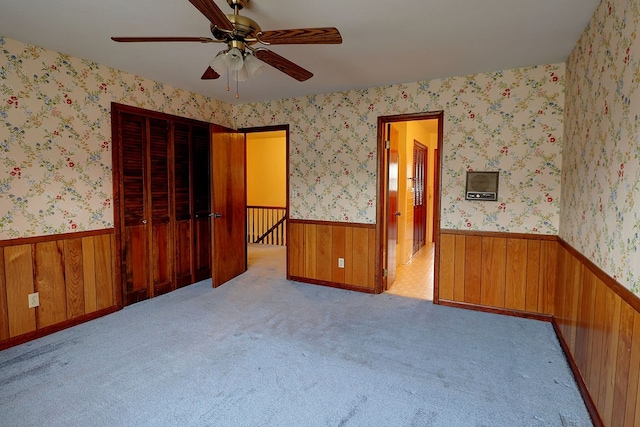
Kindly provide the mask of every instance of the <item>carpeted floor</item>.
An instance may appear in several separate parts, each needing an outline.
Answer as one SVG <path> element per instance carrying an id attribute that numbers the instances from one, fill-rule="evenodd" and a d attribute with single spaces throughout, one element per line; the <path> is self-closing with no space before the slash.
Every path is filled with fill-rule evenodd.
<path id="1" fill-rule="evenodd" d="M 0 426 L 11 426 L 510 426 L 591 426 L 590 419 L 550 324 L 535 321 L 437 306 L 427 301 L 386 294 L 372 295 L 285 281 L 282 248 L 250 248 L 250 271 L 215 290 L 205 281 L 129 307 L 112 315 L 0 352 Z"/>

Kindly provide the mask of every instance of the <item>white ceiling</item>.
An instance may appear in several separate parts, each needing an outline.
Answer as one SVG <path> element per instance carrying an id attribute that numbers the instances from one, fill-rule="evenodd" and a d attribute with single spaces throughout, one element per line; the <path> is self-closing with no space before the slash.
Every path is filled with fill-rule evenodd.
<path id="1" fill-rule="evenodd" d="M 271 67 L 249 81 L 240 83 L 240 100 L 235 100 L 235 91 L 226 92 L 226 78 L 204 81 L 200 79 L 210 60 L 226 46 L 221 44 L 181 43 L 117 43 L 110 40 L 110 36 L 211 36 L 208 20 L 188 0 L 0 0 L 0 35 L 93 61 L 231 103 L 269 100 L 410 82 L 541 64 L 564 62 L 601 0 L 315 0 L 254 0 L 240 13 L 255 20 L 265 30 L 331 26 L 338 28 L 344 38 L 341 45 L 272 46 L 272 50 L 314 73 L 310 80 L 299 82 Z M 233 13 L 225 0 L 213 0 L 226 13 Z"/>

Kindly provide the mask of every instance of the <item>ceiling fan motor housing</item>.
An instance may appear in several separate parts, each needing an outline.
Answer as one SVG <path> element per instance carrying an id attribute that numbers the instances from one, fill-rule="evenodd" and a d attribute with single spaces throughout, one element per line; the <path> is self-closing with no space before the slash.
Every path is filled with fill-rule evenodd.
<path id="1" fill-rule="evenodd" d="M 229 41 L 235 39 L 241 39 L 252 38 L 261 31 L 260 26 L 253 20 L 244 16 L 233 14 L 235 15 L 227 15 L 227 17 L 235 29 L 235 33 L 231 33 L 219 29 L 216 25 L 212 24 L 210 26 L 212 34 L 216 39 L 220 40 Z"/>

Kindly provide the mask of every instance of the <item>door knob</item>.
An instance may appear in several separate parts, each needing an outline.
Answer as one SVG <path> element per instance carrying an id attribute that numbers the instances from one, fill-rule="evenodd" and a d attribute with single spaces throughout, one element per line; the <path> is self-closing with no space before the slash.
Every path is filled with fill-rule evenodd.
<path id="1" fill-rule="evenodd" d="M 146 219 L 142 219 L 144 220 L 141 220 L 141 222 L 143 225 L 147 224 L 148 221 Z"/>
<path id="2" fill-rule="evenodd" d="M 215 218 L 221 218 L 222 216 L 222 214 L 220 213 L 214 213 L 213 216 Z"/>
<path id="3" fill-rule="evenodd" d="M 399 217 L 400 215 L 401 217 L 401 211 L 400 213 L 399 211 L 395 213 L 395 216 Z"/>

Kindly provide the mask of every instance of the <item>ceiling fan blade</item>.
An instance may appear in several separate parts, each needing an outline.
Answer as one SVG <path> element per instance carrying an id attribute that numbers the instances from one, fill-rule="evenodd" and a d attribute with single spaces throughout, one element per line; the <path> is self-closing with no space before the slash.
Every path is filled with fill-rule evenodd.
<path id="1" fill-rule="evenodd" d="M 206 43 L 217 42 L 217 40 L 211 38 L 203 37 L 111 37 L 111 39 L 117 42 L 197 42 Z"/>
<path id="2" fill-rule="evenodd" d="M 210 67 L 209 66 L 202 76 L 201 79 L 206 80 L 213 79 L 217 79 L 221 76 L 216 72 Z"/>
<path id="3" fill-rule="evenodd" d="M 342 38 L 340 33 L 335 27 L 324 27 L 320 28 L 310 28 L 264 31 L 258 34 L 258 40 L 267 44 L 273 45 L 284 44 L 342 44 Z"/>
<path id="4" fill-rule="evenodd" d="M 214 0 L 189 0 L 210 22 L 219 28 L 224 30 L 233 31 L 234 29 L 233 25 L 227 17 L 213 1 Z"/>
<path id="5" fill-rule="evenodd" d="M 254 54 L 257 58 L 299 81 L 305 81 L 312 77 L 312 73 L 281 56 L 267 49 L 259 49 L 254 52 Z"/>

